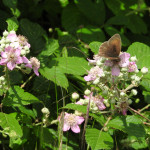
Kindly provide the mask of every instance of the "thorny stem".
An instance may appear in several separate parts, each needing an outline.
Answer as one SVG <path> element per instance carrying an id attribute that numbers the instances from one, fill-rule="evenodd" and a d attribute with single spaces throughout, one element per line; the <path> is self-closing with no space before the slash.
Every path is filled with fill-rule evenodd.
<path id="1" fill-rule="evenodd" d="M 129 109 L 135 113 L 139 115 L 145 119 L 149 122 L 150 122 L 150 119 L 149 119 L 144 116 L 139 112 L 128 106 Z"/>
<path id="2" fill-rule="evenodd" d="M 132 84 L 130 85 L 125 89 L 121 91 L 125 93 L 126 93 L 126 92 L 134 87 L 138 87 L 137 86 L 136 84 Z"/>
<path id="3" fill-rule="evenodd" d="M 32 79 L 35 74 L 32 74 L 21 86 L 21 88 L 24 88 L 27 83 Z"/>
<path id="4" fill-rule="evenodd" d="M 150 104 L 147 105 L 143 108 L 138 111 L 139 113 L 145 110 L 146 108 L 147 110 L 150 106 Z"/>

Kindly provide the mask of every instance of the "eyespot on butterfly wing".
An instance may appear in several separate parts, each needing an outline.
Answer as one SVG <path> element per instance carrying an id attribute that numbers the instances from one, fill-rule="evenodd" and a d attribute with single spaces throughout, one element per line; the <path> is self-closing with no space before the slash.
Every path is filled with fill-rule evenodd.
<path id="1" fill-rule="evenodd" d="M 97 55 L 113 60 L 118 60 L 118 61 L 120 60 L 119 56 L 121 49 L 121 38 L 119 34 L 116 34 L 114 35 L 107 41 L 101 44 L 100 48 L 99 49 L 99 54 Z"/>

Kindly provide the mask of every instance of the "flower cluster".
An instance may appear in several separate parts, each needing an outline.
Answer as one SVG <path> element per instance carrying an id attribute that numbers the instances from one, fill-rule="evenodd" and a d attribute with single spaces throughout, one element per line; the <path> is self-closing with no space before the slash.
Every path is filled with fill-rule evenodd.
<path id="1" fill-rule="evenodd" d="M 40 63 L 37 58 L 33 57 L 28 60 L 26 56 L 30 51 L 30 45 L 27 40 L 24 36 L 20 35 L 17 36 L 15 31 L 9 31 L 11 32 L 4 31 L 3 34 L 3 36 L 0 41 L 0 50 L 1 54 L 0 65 L 7 65 L 8 69 L 11 70 L 15 69 L 16 68 L 20 69 L 25 72 L 30 72 L 30 71 L 32 68 L 34 72 L 38 77 L 39 75 L 38 70 L 40 67 Z"/>
<path id="2" fill-rule="evenodd" d="M 96 105 L 101 104 L 101 107 L 97 107 L 101 110 L 105 109 L 105 104 L 108 108 L 111 104 L 112 105 L 124 115 L 126 115 L 128 107 L 132 102 L 133 101 L 129 98 L 132 96 L 137 94 L 137 90 L 131 88 L 136 87 L 137 87 L 143 75 L 140 78 L 137 74 L 139 71 L 136 64 L 137 61 L 136 56 L 132 57 L 131 58 L 129 53 L 125 52 L 121 53 L 118 60 L 109 59 L 95 55 L 93 60 L 88 59 L 89 63 L 92 67 L 88 72 L 88 75 L 84 77 L 84 78 L 91 87 L 94 88 L 95 93 L 94 100 L 93 100 L 93 96 L 90 97 L 91 101 L 96 101 L 99 99 L 99 103 L 95 103 Z M 148 71 L 148 69 L 144 67 L 141 70 L 142 74 L 146 74 Z M 81 103 L 84 104 L 87 102 L 83 100 L 80 100 L 80 103 L 78 102 L 79 105 Z M 100 97 L 104 96 L 102 97 L 104 97 L 101 101 L 99 97 Z M 102 96 L 100 96 L 100 92 L 101 94 Z"/>

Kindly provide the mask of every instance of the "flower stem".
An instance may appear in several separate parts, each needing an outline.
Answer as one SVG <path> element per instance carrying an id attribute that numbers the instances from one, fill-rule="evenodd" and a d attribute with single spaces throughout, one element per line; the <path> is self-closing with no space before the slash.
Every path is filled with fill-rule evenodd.
<path id="1" fill-rule="evenodd" d="M 139 113 L 145 110 L 146 108 L 147 110 L 150 106 L 150 104 L 147 105 L 143 108 L 138 111 Z"/>

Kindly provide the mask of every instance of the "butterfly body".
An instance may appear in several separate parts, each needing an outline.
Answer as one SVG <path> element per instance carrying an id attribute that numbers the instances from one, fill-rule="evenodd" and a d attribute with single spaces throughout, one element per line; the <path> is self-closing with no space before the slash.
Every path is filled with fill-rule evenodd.
<path id="1" fill-rule="evenodd" d="M 99 53 L 98 55 L 109 59 L 115 62 L 119 62 L 120 61 L 119 54 L 120 56 L 121 46 L 121 39 L 119 34 L 116 34 L 114 35 L 107 41 L 103 43 L 102 43 L 99 49 Z"/>

